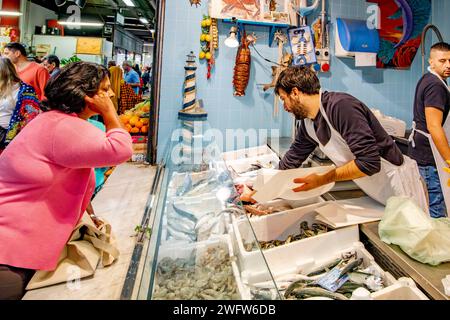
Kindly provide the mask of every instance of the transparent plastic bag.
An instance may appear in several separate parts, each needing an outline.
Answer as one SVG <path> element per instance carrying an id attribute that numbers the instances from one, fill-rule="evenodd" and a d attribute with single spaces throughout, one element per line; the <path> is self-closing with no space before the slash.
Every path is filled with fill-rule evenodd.
<path id="1" fill-rule="evenodd" d="M 446 218 L 434 219 L 425 214 L 415 203 L 408 198 L 400 197 L 389 198 L 383 218 L 379 225 L 379 236 L 384 243 L 398 245 L 402 250 L 412 258 L 418 261 L 435 266 L 445 262 L 450 261 L 450 219 Z"/>

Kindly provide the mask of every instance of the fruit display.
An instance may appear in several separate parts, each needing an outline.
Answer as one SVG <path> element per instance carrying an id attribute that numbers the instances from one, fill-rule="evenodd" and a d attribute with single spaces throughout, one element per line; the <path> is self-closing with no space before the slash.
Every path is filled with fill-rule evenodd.
<path id="1" fill-rule="evenodd" d="M 125 113 L 119 116 L 120 120 L 125 127 L 127 131 L 133 134 L 148 134 L 149 122 L 150 101 L 146 100 L 138 104 L 132 109 L 125 111 Z"/>

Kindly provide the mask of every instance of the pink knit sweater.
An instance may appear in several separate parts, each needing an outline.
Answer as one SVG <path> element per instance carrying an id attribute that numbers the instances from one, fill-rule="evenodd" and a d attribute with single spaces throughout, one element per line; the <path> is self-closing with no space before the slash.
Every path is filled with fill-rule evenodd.
<path id="1" fill-rule="evenodd" d="M 105 133 L 73 114 L 69 115 L 58 111 L 49 111 L 38 116 L 24 128 L 0 156 L 0 264 L 37 270 L 52 270 L 56 268 L 59 256 L 73 229 L 88 205 L 95 186 L 95 176 L 92 168 L 118 165 L 132 156 L 132 143 L 130 135 L 123 129 L 113 129 Z"/>

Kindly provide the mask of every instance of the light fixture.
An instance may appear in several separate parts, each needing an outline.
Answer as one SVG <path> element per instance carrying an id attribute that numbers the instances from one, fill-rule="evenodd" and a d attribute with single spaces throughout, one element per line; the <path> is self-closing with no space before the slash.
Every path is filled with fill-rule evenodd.
<path id="1" fill-rule="evenodd" d="M 146 18 L 142 17 L 139 18 L 140 22 L 142 22 L 144 24 L 148 24 L 149 22 Z"/>
<path id="2" fill-rule="evenodd" d="M 237 39 L 237 32 L 238 30 L 236 26 L 232 26 L 229 33 L 229 37 L 224 42 L 226 46 L 231 48 L 235 48 L 239 46 L 239 42 Z"/>
<path id="3" fill-rule="evenodd" d="M 127 6 L 131 7 L 135 7 L 135 5 L 132 0 L 122 0 Z"/>
<path id="4" fill-rule="evenodd" d="M 97 27 L 101 27 L 105 24 L 104 23 L 96 22 L 74 22 L 62 21 L 58 21 L 58 24 L 62 25 L 71 26 L 88 26 Z"/>
<path id="5" fill-rule="evenodd" d="M 0 16 L 22 16 L 22 13 L 21 12 L 13 11 L 6 11 L 0 10 Z"/>
<path id="6" fill-rule="evenodd" d="M 155 31 L 155 29 L 150 29 L 150 32 L 153 34 Z"/>

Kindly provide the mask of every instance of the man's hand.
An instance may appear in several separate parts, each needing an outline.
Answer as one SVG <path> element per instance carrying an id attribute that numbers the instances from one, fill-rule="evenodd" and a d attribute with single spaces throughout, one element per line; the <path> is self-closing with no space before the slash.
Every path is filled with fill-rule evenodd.
<path id="1" fill-rule="evenodd" d="M 294 192 L 300 192 L 312 190 L 317 188 L 327 183 L 324 182 L 323 176 L 321 176 L 316 174 L 312 174 L 308 176 L 303 178 L 298 178 L 294 180 L 294 183 L 299 184 L 303 184 L 303 185 L 297 188 L 293 189 Z"/>

